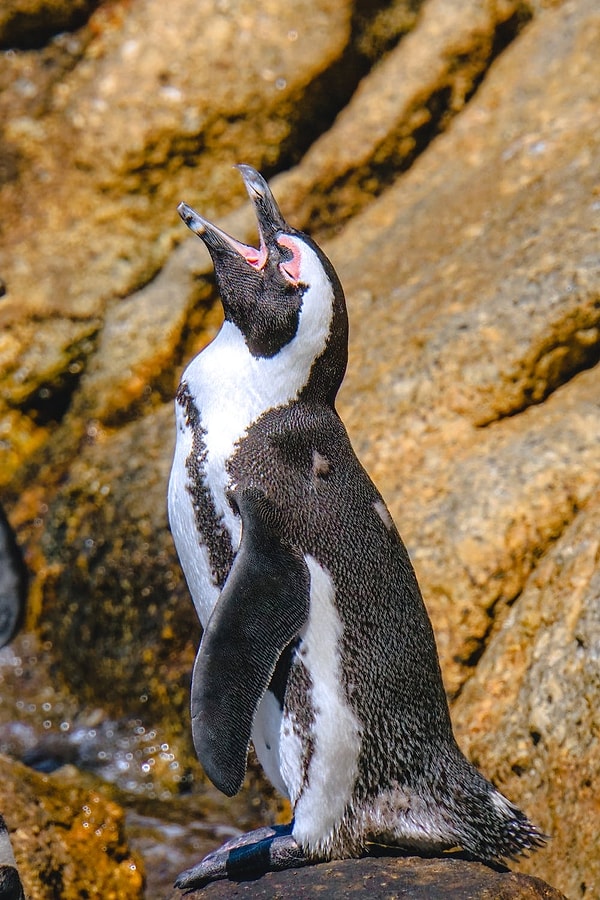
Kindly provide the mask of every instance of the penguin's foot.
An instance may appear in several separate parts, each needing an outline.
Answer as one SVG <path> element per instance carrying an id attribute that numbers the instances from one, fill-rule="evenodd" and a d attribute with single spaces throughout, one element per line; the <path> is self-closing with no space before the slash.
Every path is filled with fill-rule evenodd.
<path id="1" fill-rule="evenodd" d="M 257 877 L 269 871 L 277 871 L 309 864 L 315 860 L 308 859 L 292 835 L 292 824 L 284 826 L 266 826 L 227 841 L 219 848 L 209 854 L 195 866 L 181 873 L 175 881 L 175 886 L 183 890 L 200 888 L 213 881 L 228 878 L 232 880 L 245 880 Z"/>

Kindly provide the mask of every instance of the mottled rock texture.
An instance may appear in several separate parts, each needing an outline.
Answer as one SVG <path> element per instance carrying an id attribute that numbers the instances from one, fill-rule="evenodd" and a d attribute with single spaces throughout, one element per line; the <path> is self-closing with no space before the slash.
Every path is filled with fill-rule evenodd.
<path id="1" fill-rule="evenodd" d="M 143 895 L 143 876 L 140 860 L 131 854 L 124 832 L 124 813 L 118 805 L 107 800 L 98 792 L 74 785 L 64 778 L 42 776 L 0 755 L 0 773 L 3 811 L 26 896 L 30 900 L 76 900 L 83 897 L 98 900 L 142 899 Z"/>
<path id="2" fill-rule="evenodd" d="M 337 861 L 281 873 L 270 873 L 257 881 L 244 883 L 218 882 L 188 896 L 195 898 L 205 897 L 209 900 L 220 900 L 226 898 L 247 898 L 251 900 L 299 900 L 306 897 L 323 896 L 329 898 L 369 898 L 373 900 L 388 900 L 393 897 L 409 897 L 413 900 L 439 900 L 443 897 L 449 900 L 523 900 L 565 900 L 562 894 L 539 879 L 514 873 L 495 871 L 480 864 L 458 860 L 432 860 L 409 858 L 375 858 Z M 176 900 L 176 893 L 169 900 Z"/>
<path id="3" fill-rule="evenodd" d="M 27 623 L 56 657 L 51 678 L 81 702 L 161 723 L 188 753 L 187 686 L 198 630 L 166 527 L 166 482 L 173 442 L 171 400 L 184 362 L 213 336 L 221 321 L 208 256 L 178 221 L 174 206 L 182 198 L 241 238 L 253 240 L 253 222 L 230 164 L 244 160 L 268 174 L 288 220 L 323 241 L 345 285 L 351 321 L 350 366 L 338 405 L 363 462 L 383 492 L 413 558 L 434 626 L 460 742 L 482 769 L 552 837 L 549 847 L 519 865 L 575 899 L 600 895 L 597 842 L 600 812 L 594 790 L 600 775 L 600 638 L 597 534 L 600 480 L 600 53 L 600 11 L 595 0 L 557 2 L 432 0 L 375 4 L 308 0 L 300 4 L 195 1 L 77 4 L 66 22 L 63 3 L 11 0 L 0 17 L 0 85 L 0 310 L 0 483 L 3 501 L 32 571 Z M 0 713 L 6 722 L 17 701 L 6 695 Z"/>
<path id="4" fill-rule="evenodd" d="M 519 599 L 508 612 L 455 707 L 458 736 L 470 757 L 510 794 L 519 797 L 532 816 L 553 839 L 543 873 L 551 883 L 559 883 L 568 897 L 593 896 L 600 881 L 600 857 L 597 852 L 599 812 L 596 788 L 600 753 L 598 714 L 600 706 L 600 495 L 597 491 L 540 562 Z M 568 862 L 580 854 L 587 847 L 585 867 L 577 871 Z M 522 864 L 523 871 L 538 872 L 534 859 Z M 498 745 L 512 748 L 508 759 L 498 752 Z"/>

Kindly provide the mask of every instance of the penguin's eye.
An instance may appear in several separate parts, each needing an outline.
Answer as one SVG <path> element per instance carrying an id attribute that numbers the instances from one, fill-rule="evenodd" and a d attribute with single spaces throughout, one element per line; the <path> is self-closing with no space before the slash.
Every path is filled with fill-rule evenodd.
<path id="1" fill-rule="evenodd" d="M 298 285 L 300 280 L 301 258 L 300 248 L 294 239 L 286 235 L 282 235 L 277 241 L 279 247 L 281 251 L 281 260 L 279 263 L 279 268 L 284 277 L 294 285 Z"/>

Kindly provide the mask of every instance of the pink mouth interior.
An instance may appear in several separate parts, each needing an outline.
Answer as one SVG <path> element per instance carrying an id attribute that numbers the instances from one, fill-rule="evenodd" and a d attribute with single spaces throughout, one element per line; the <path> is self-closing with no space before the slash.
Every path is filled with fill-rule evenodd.
<path id="1" fill-rule="evenodd" d="M 245 260 L 249 265 L 258 270 L 262 269 L 266 263 L 268 252 L 264 243 L 261 239 L 261 244 L 258 250 L 255 248 L 229 238 L 231 244 L 234 248 Z"/>

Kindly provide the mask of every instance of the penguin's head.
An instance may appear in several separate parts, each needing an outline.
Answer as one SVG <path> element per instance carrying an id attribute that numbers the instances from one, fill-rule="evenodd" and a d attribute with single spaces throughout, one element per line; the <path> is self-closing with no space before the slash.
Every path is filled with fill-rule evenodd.
<path id="1" fill-rule="evenodd" d="M 259 173 L 248 165 L 238 165 L 256 213 L 259 238 L 258 250 L 234 239 L 184 203 L 179 203 L 178 212 L 188 227 L 202 239 L 211 256 L 226 319 L 239 329 L 251 354 L 258 358 L 271 358 L 298 341 L 302 343 L 302 353 L 311 359 L 310 374 L 303 392 L 305 396 L 333 402 L 344 375 L 347 361 L 348 324 L 343 290 L 331 263 L 311 238 L 289 226 L 283 217 L 267 183 Z"/>

